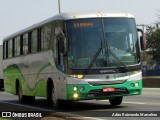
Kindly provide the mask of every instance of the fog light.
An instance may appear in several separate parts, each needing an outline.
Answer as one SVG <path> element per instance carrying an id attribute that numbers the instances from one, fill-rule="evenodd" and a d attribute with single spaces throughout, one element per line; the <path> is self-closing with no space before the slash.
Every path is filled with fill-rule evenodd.
<path id="1" fill-rule="evenodd" d="M 130 86 L 133 87 L 134 87 L 134 83 L 131 83 Z"/>
<path id="2" fill-rule="evenodd" d="M 77 91 L 78 88 L 76 86 L 72 89 L 75 91 Z"/>
<path id="3" fill-rule="evenodd" d="M 138 81 L 137 83 L 136 81 L 135 86 L 138 87 L 139 85 Z"/>
<path id="4" fill-rule="evenodd" d="M 74 99 L 77 99 L 78 98 L 78 94 L 76 93 L 73 95 Z"/>

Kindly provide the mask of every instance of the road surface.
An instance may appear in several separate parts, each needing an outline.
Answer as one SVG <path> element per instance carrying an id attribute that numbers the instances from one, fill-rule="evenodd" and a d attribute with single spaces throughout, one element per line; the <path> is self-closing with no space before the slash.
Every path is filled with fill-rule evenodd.
<path id="1" fill-rule="evenodd" d="M 46 99 L 42 98 L 36 98 L 36 102 L 33 104 L 19 104 L 17 96 L 6 93 L 2 90 L 0 92 L 0 109 L 1 113 L 5 111 L 6 112 L 33 112 L 38 113 L 42 112 L 44 114 L 48 116 L 52 116 L 53 117 L 55 115 L 59 117 L 59 115 L 70 116 L 72 117 L 79 116 L 78 120 L 79 119 L 89 119 L 110 120 L 114 120 L 118 118 L 120 120 L 159 120 L 160 118 L 155 115 L 160 116 L 160 88 L 144 88 L 143 91 L 142 95 L 136 96 L 130 96 L 124 97 L 123 102 L 120 106 L 111 106 L 108 100 L 101 100 L 95 101 L 97 100 L 91 100 L 83 101 L 72 103 L 68 105 L 65 108 L 57 110 L 52 108 L 47 104 Z M 121 117 L 125 115 L 126 116 L 135 116 L 133 117 Z M 136 115 L 143 116 L 143 117 L 135 117 Z M 36 118 L 39 119 L 45 119 L 43 118 Z M 144 118 L 144 115 L 148 116 Z M 110 116 L 114 116 L 115 117 L 110 117 Z"/>

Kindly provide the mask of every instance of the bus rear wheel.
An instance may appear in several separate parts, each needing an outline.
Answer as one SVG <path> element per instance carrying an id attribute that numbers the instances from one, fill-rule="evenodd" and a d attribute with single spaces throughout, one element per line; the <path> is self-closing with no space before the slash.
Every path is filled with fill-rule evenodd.
<path id="1" fill-rule="evenodd" d="M 22 93 L 22 89 L 19 83 L 18 85 L 18 98 L 20 103 L 24 103 L 25 101 L 25 97 Z"/>
<path id="2" fill-rule="evenodd" d="M 118 97 L 117 97 L 109 99 L 110 104 L 114 106 L 119 105 L 122 103 L 123 97 L 124 96 L 120 96 Z"/>
<path id="3" fill-rule="evenodd" d="M 34 103 L 35 101 L 35 97 L 33 96 L 26 96 L 22 94 L 22 89 L 19 83 L 18 88 L 18 98 L 20 103 Z"/>

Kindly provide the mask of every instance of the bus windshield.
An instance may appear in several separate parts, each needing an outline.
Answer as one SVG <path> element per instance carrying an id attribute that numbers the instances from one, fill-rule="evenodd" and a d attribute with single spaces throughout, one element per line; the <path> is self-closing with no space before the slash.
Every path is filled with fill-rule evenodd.
<path id="1" fill-rule="evenodd" d="M 93 64 L 92 68 L 96 69 L 99 68 L 113 67 L 122 66 L 122 64 L 127 66 L 128 65 L 138 64 L 139 62 L 139 52 L 138 37 L 135 22 L 136 21 L 132 18 L 95 18 L 91 19 L 86 19 L 68 20 L 66 24 L 67 25 L 68 47 L 68 67 L 71 69 L 87 69 L 95 57 L 96 53 L 100 48 L 101 50 L 96 57 L 96 59 Z M 118 61 L 120 60 L 121 62 Z"/>

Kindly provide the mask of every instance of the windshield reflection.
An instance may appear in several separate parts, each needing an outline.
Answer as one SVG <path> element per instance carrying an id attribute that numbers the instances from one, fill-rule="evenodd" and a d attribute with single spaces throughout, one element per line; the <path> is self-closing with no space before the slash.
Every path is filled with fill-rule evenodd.
<path id="1" fill-rule="evenodd" d="M 134 19 L 124 18 L 107 18 L 103 19 L 87 19 L 71 20 L 67 21 L 67 32 L 69 45 L 68 56 L 68 67 L 72 69 L 87 69 L 93 60 L 97 51 L 101 48 L 103 48 L 102 49 L 94 61 L 92 68 L 113 67 L 123 65 L 120 63 L 122 62 L 125 65 L 129 65 L 136 64 L 139 62 L 139 58 L 138 51 L 139 50 L 138 46 L 137 33 Z M 110 50 L 111 50 L 113 54 L 117 56 L 119 60 L 116 59 L 109 51 Z M 120 59 L 122 61 L 120 62 L 119 61 Z"/>

